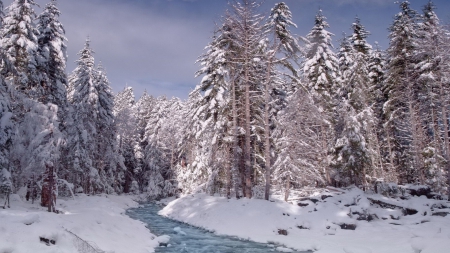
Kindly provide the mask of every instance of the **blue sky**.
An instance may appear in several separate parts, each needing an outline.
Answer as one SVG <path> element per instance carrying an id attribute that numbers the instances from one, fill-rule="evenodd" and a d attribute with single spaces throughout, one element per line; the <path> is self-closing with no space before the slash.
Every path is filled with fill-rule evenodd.
<path id="1" fill-rule="evenodd" d="M 65 27 L 68 40 L 68 74 L 74 69 L 78 51 L 83 47 L 86 37 L 90 36 L 97 64 L 100 60 L 106 69 L 114 92 L 118 92 L 127 85 L 133 87 L 137 98 L 146 90 L 155 96 L 165 95 L 185 98 L 202 78 L 194 78 L 194 74 L 200 67 L 194 63 L 209 41 L 215 26 L 227 8 L 227 0 L 59 0 L 58 4 L 62 13 L 61 20 Z M 315 15 L 320 7 L 330 23 L 329 30 L 334 33 L 333 44 L 337 47 L 343 32 L 350 33 L 350 27 L 357 14 L 361 21 L 372 34 L 367 40 L 372 44 L 377 40 L 384 50 L 388 45 L 388 28 L 393 20 L 393 16 L 399 12 L 398 4 L 394 4 L 394 0 L 284 0 L 290 8 L 295 22 L 299 27 L 292 32 L 300 36 L 305 36 L 313 25 Z M 438 15 L 443 23 L 450 21 L 450 0 L 435 0 Z M 420 12 L 428 0 L 410 0 L 412 7 Z M 265 0 L 261 8 L 261 13 L 267 13 L 273 5 L 279 1 Z M 34 0 L 42 7 L 35 10 L 39 14 L 48 0 Z M 3 0 L 6 7 L 13 0 Z"/>

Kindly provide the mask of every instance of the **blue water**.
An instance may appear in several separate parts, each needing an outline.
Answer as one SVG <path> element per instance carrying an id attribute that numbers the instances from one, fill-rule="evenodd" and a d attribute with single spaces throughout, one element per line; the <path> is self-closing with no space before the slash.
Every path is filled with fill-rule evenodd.
<path id="1" fill-rule="evenodd" d="M 134 219 L 139 220 L 145 223 L 152 233 L 158 236 L 165 235 L 170 235 L 170 240 L 167 247 L 162 245 L 156 249 L 156 253 L 255 253 L 278 252 L 275 248 L 279 247 L 272 244 L 265 244 L 242 240 L 236 238 L 224 236 L 219 236 L 205 230 L 201 229 L 160 216 L 157 213 L 162 207 L 156 204 L 145 204 L 137 208 L 129 209 L 126 214 Z"/>

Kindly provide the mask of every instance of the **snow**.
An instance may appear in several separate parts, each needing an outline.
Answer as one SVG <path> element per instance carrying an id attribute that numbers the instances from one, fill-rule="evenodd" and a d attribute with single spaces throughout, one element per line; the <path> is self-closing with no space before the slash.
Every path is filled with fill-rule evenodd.
<path id="1" fill-rule="evenodd" d="M 186 232 L 182 231 L 180 227 L 175 227 L 173 230 L 177 233 L 181 235 L 186 235 Z"/>
<path id="2" fill-rule="evenodd" d="M 40 207 L 39 203 L 32 204 L 21 199 L 20 195 L 11 195 L 11 209 L 0 209 L 0 252 L 21 252 L 46 253 L 51 252 L 78 253 L 77 248 L 82 246 L 76 236 L 86 241 L 91 245 L 105 252 L 126 253 L 143 253 L 154 252 L 154 248 L 158 246 L 160 242 L 164 242 L 169 240 L 166 236 L 155 238 L 142 222 L 134 220 L 125 215 L 125 210 L 139 205 L 128 196 L 114 196 L 110 195 L 92 196 L 81 195 L 69 200 L 57 199 L 57 209 L 61 211 L 61 214 L 47 213 L 46 208 Z M 48 246 L 40 241 L 40 236 L 57 242 Z"/>
<path id="3" fill-rule="evenodd" d="M 334 193 L 325 194 L 332 196 L 322 200 L 320 195 L 314 198 L 319 200 L 315 205 L 311 200 L 300 201 L 309 205 L 304 208 L 297 205 L 298 200 L 294 204 L 276 200 L 268 201 L 253 199 L 231 199 L 203 194 L 188 195 L 171 202 L 158 214 L 212 231 L 217 234 L 234 236 L 263 243 L 273 242 L 280 245 L 287 253 L 289 249 L 304 250 L 312 250 L 318 253 L 359 252 L 381 252 L 385 253 L 410 252 L 432 253 L 439 252 L 447 252 L 450 247 L 450 214 L 446 217 L 432 216 L 432 212 L 449 212 L 450 208 L 431 211 L 433 205 L 439 205 L 450 206 L 449 202 L 445 201 L 431 200 L 424 197 L 413 197 L 409 200 L 392 199 L 379 195 L 374 194 L 368 195 L 357 189 L 352 189 L 342 194 Z M 369 198 L 375 200 L 381 200 L 395 205 L 418 210 L 418 214 L 403 216 L 402 211 L 397 209 L 384 209 L 370 203 Z M 369 222 L 365 220 L 357 220 L 356 212 L 371 214 L 376 214 L 378 218 Z M 356 225 L 356 230 L 345 230 L 340 228 L 343 223 Z M 279 230 L 287 230 L 287 236 L 279 234 Z"/>

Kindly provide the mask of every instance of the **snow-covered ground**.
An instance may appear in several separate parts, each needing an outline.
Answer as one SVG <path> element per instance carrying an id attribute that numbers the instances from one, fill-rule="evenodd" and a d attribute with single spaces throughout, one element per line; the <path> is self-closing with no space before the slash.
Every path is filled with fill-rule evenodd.
<path id="1" fill-rule="evenodd" d="M 127 253 L 143 253 L 154 252 L 154 248 L 158 246 L 158 242 L 142 222 L 134 220 L 125 215 L 126 209 L 138 206 L 136 202 L 132 200 L 130 196 L 88 196 L 82 195 L 65 201 L 61 199 L 57 199 L 57 209 L 63 213 L 57 214 L 48 212 L 37 203 L 33 204 L 22 200 L 18 195 L 11 195 L 11 209 L 0 209 L 0 253 L 67 253 L 90 252 L 91 245 L 104 252 Z M 40 241 L 40 237 L 55 241 L 54 246 L 51 241 L 49 246 Z M 82 241 L 87 241 L 89 245 Z"/>
<path id="2" fill-rule="evenodd" d="M 363 253 L 367 252 L 380 253 L 441 253 L 450 252 L 450 214 L 445 217 L 433 216 L 433 214 L 450 212 L 450 203 L 446 201 L 431 200 L 424 197 L 413 197 L 407 200 L 388 198 L 378 195 L 367 195 L 356 188 L 339 194 L 326 193 L 332 197 L 322 199 L 321 193 L 312 200 L 297 201 L 292 204 L 277 200 L 270 202 L 262 200 L 237 199 L 230 199 L 202 194 L 188 195 L 169 203 L 159 214 L 177 220 L 210 230 L 216 233 L 234 236 L 259 242 L 274 242 L 298 250 L 312 250 L 318 253 Z M 418 210 L 417 214 L 405 216 L 401 209 L 393 208 L 397 206 Z M 373 202 L 378 200 L 392 205 L 384 208 L 371 204 L 370 198 Z M 342 229 L 343 224 L 356 225 L 356 230 Z M 305 207 L 297 206 L 298 202 L 302 203 Z"/>

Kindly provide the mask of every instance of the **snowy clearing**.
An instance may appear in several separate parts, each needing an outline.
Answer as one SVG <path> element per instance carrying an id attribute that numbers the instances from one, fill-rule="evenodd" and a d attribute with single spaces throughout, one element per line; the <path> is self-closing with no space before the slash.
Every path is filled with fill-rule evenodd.
<path id="1" fill-rule="evenodd" d="M 139 206 L 136 202 L 132 200 L 130 196 L 114 196 L 110 195 L 94 196 L 81 195 L 65 201 L 60 199 L 57 200 L 57 209 L 63 213 L 57 214 L 48 212 L 37 203 L 22 201 L 19 195 L 11 195 L 11 209 L 0 209 L 0 253 L 23 253 L 27 252 L 40 253 L 55 253 L 62 252 L 66 253 L 93 252 L 91 246 L 99 250 L 96 252 L 135 253 L 143 253 L 154 252 L 154 248 L 160 245 L 142 222 L 134 220 L 125 215 L 126 209 Z M 83 241 L 76 239 L 76 236 L 92 245 L 86 245 Z"/>
<path id="2" fill-rule="evenodd" d="M 450 213 L 450 203 L 446 201 L 431 200 L 424 197 L 413 197 L 408 200 L 400 200 L 388 198 L 378 195 L 368 195 L 358 189 L 352 189 L 340 195 L 329 193 L 312 198 L 301 201 L 297 201 L 293 204 L 277 200 L 270 202 L 262 200 L 248 199 L 229 199 L 203 194 L 187 195 L 170 203 L 158 214 L 213 231 L 218 234 L 229 235 L 264 243 L 273 242 L 298 250 L 312 250 L 318 253 L 358 252 L 410 253 L 432 253 L 447 252 L 450 247 L 450 214 L 445 217 L 436 216 L 436 213 Z M 413 215 L 404 215 L 403 211 L 398 209 L 382 208 L 375 204 L 371 204 L 371 200 L 384 202 L 407 209 L 413 209 L 419 212 Z M 301 203 L 307 206 L 301 207 L 296 204 Z M 356 225 L 356 229 L 351 231 L 352 225 Z"/>

